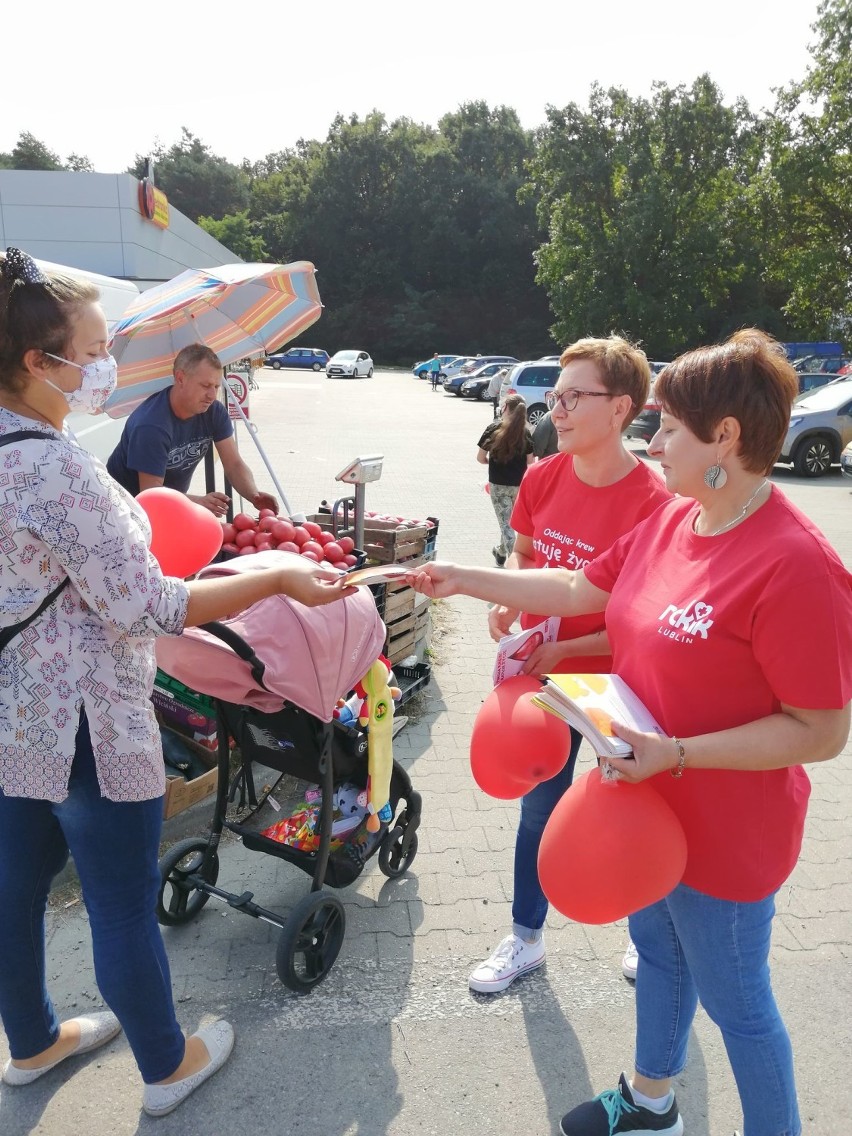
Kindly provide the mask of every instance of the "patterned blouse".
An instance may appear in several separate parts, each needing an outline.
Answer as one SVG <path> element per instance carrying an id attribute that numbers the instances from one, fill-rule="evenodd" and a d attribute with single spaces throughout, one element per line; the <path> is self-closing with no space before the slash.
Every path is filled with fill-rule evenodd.
<path id="1" fill-rule="evenodd" d="M 165 783 L 159 732 L 150 698 L 155 670 L 154 637 L 182 632 L 189 592 L 183 581 L 165 576 L 148 550 L 150 527 L 141 506 L 113 481 L 102 464 L 66 434 L 0 407 L 0 435 L 23 429 L 38 429 L 49 437 L 13 442 L 0 450 L 0 627 L 24 620 L 67 575 L 71 585 L 0 653 L 0 787 L 6 795 L 60 802 L 67 797 L 81 707 L 88 717 L 101 794 L 112 801 L 150 800 L 164 793 Z"/>

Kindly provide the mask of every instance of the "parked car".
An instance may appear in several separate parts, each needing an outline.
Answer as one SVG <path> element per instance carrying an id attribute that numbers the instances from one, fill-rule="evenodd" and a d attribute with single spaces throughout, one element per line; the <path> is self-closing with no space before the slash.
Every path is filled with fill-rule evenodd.
<path id="1" fill-rule="evenodd" d="M 826 475 L 834 464 L 839 463 L 842 450 L 852 439 L 852 378 L 835 381 L 808 393 L 794 405 L 787 434 L 778 461 L 791 464 L 799 475 L 812 478 Z"/>
<path id="2" fill-rule="evenodd" d="M 852 441 L 844 449 L 841 455 L 841 473 L 847 477 L 852 478 Z"/>
<path id="3" fill-rule="evenodd" d="M 811 355 L 798 360 L 793 365 L 795 370 L 801 373 L 805 372 L 812 373 L 830 373 L 837 374 L 852 361 L 849 356 L 838 354 L 830 356 Z"/>
<path id="4" fill-rule="evenodd" d="M 527 406 L 527 420 L 533 428 L 548 413 L 544 395 L 554 388 L 561 372 L 560 364 L 535 361 L 520 362 L 511 368 L 504 379 L 499 398 L 501 407 L 509 394 L 518 394 L 523 398 Z"/>
<path id="5" fill-rule="evenodd" d="M 834 382 L 838 379 L 842 377 L 830 372 L 808 372 L 797 374 L 799 389 L 799 395 L 796 400 L 797 403 L 809 392 Z"/>
<path id="6" fill-rule="evenodd" d="M 336 352 L 329 361 L 326 367 L 326 373 L 328 377 L 341 376 L 359 377 L 363 376 L 368 378 L 372 377 L 374 370 L 373 361 L 367 352 L 356 350 L 345 350 Z"/>
<path id="7" fill-rule="evenodd" d="M 509 365 L 491 364 L 475 372 L 462 383 L 461 390 L 461 397 L 483 401 L 490 401 L 491 397 L 490 392 L 495 375 L 499 377 L 505 375 L 511 369 Z"/>
<path id="8" fill-rule="evenodd" d="M 463 369 L 444 383 L 444 392 L 462 396 L 464 386 L 470 379 L 490 379 L 497 371 L 507 366 L 505 362 L 490 362 L 466 374 Z"/>
<path id="9" fill-rule="evenodd" d="M 431 360 L 425 360 L 414 365 L 412 369 L 413 375 L 418 378 L 425 379 L 430 377 L 430 369 Z M 467 357 L 461 357 L 457 355 L 450 354 L 446 355 L 439 355 L 438 358 L 443 367 L 457 359 Z"/>
<path id="10" fill-rule="evenodd" d="M 439 382 L 443 383 L 459 374 L 462 370 L 463 366 L 474 361 L 471 357 L 462 356 L 457 358 L 444 366 L 439 374 Z"/>
<path id="11" fill-rule="evenodd" d="M 470 375 L 481 366 L 490 363 L 498 363 L 503 365 L 512 364 L 519 362 L 515 357 L 492 355 L 479 355 L 473 359 L 469 359 L 461 369 Z"/>
<path id="12" fill-rule="evenodd" d="M 266 356 L 266 364 L 277 370 L 283 367 L 306 368 L 318 372 L 325 368 L 329 360 L 329 356 L 326 350 L 296 347 L 283 352 L 277 352 Z"/>

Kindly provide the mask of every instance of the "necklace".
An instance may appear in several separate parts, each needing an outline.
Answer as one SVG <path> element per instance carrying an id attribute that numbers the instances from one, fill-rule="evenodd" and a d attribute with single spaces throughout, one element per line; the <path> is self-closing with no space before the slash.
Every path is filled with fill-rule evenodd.
<path id="1" fill-rule="evenodd" d="M 708 535 L 712 537 L 718 535 L 732 527 L 744 518 L 749 508 L 763 488 L 769 484 L 768 480 L 764 479 L 749 498 L 738 515 L 728 522 Z"/>

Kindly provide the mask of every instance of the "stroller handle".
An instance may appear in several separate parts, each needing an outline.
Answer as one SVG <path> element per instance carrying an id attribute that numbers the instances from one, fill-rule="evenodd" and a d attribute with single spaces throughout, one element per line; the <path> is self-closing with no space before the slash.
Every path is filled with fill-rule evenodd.
<path id="1" fill-rule="evenodd" d="M 199 626 L 200 628 L 219 639 L 232 649 L 239 658 L 249 664 L 253 678 L 264 690 L 268 689 L 263 681 L 265 670 L 265 664 L 258 658 L 250 645 L 238 634 L 228 627 L 216 621 L 212 621 Z"/>

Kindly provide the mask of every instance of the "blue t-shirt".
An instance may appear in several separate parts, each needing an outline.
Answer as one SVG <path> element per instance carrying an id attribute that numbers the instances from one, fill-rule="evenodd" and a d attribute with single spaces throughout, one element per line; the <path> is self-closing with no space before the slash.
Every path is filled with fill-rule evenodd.
<path id="1" fill-rule="evenodd" d="M 128 418 L 117 446 L 107 461 L 107 468 L 112 477 L 135 497 L 140 490 L 138 473 L 142 472 L 157 477 L 164 477 L 164 486 L 186 493 L 189 488 L 194 470 L 207 452 L 211 444 L 233 436 L 233 427 L 226 410 L 221 402 L 216 401 L 205 411 L 188 419 L 178 418 L 172 411 L 169 398 L 170 388 L 166 388 L 145 400 Z"/>

